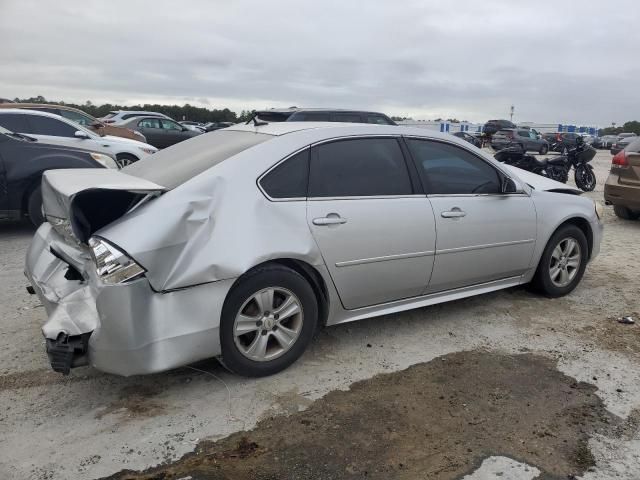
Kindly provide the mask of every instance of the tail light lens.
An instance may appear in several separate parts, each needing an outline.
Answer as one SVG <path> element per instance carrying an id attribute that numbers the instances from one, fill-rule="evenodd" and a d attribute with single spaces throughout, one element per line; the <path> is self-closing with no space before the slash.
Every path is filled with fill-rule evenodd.
<path id="1" fill-rule="evenodd" d="M 612 162 L 612 168 L 627 168 L 629 165 L 626 153 L 624 150 L 622 150 L 619 152 L 613 157 Z"/>
<path id="2" fill-rule="evenodd" d="M 88 242 L 91 249 L 92 256 L 96 266 L 96 270 L 98 275 L 105 284 L 113 285 L 123 283 L 140 277 L 146 273 L 144 269 L 124 253 L 111 244 L 97 237 L 91 237 Z"/>

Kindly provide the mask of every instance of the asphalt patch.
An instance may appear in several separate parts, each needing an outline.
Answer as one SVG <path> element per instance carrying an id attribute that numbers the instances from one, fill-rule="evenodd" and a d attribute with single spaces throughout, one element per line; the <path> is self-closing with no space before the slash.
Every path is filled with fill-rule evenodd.
<path id="1" fill-rule="evenodd" d="M 305 411 L 263 419 L 253 430 L 237 433 L 216 442 L 201 441 L 195 450 L 173 463 L 161 465 L 141 472 L 123 471 L 107 478 L 115 480 L 166 480 L 186 477 L 195 480 L 355 479 L 458 479 L 472 472 L 489 456 L 501 455 L 539 468 L 544 479 L 566 479 L 581 474 L 595 463 L 587 443 L 592 433 L 610 431 L 616 420 L 606 410 L 593 385 L 578 382 L 558 371 L 553 360 L 534 354 L 512 355 L 481 351 L 455 353 L 394 373 L 384 374 L 353 384 L 349 391 L 335 391 L 316 401 Z"/>

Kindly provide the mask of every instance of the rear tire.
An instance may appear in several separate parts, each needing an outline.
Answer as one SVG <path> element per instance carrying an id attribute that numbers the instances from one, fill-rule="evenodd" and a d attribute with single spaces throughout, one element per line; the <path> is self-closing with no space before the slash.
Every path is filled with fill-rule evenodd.
<path id="1" fill-rule="evenodd" d="M 116 156 L 116 160 L 121 169 L 122 168 L 138 161 L 139 159 L 133 155 L 126 153 L 122 153 L 117 155 Z"/>
<path id="2" fill-rule="evenodd" d="M 624 206 L 618 205 L 614 205 L 614 212 L 616 216 L 622 219 L 627 220 L 637 220 L 640 216 L 640 212 L 635 212 Z"/>
<path id="3" fill-rule="evenodd" d="M 255 377 L 268 376 L 284 370 L 300 357 L 312 339 L 318 322 L 318 306 L 314 291 L 305 278 L 295 271 L 283 266 L 275 264 L 258 268 L 240 278 L 228 295 L 223 306 L 220 329 L 220 335 L 223 365 L 233 372 L 242 376 Z M 289 308 L 284 308 L 290 300 L 297 305 L 296 313 L 291 314 Z M 262 352 L 259 345 L 264 338 Z"/>
<path id="4" fill-rule="evenodd" d="M 539 154 L 544 155 L 548 153 L 548 146 L 544 145 L 540 148 L 539 153 Z"/>
<path id="5" fill-rule="evenodd" d="M 576 225 L 567 224 L 558 228 L 549 240 L 541 258 L 532 282 L 534 289 L 549 297 L 554 298 L 566 295 L 575 289 L 582 278 L 588 259 L 588 245 L 585 235 Z M 568 249 L 569 245 L 574 245 L 570 252 Z"/>
<path id="6" fill-rule="evenodd" d="M 27 208 L 27 212 L 29 216 L 30 220 L 34 226 L 39 227 L 45 220 L 43 213 L 41 186 L 37 186 L 31 193 L 28 199 Z"/>

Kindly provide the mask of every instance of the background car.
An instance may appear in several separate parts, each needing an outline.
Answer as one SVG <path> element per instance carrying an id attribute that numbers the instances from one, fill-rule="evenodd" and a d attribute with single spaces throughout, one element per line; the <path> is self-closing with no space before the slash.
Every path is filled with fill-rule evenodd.
<path id="1" fill-rule="evenodd" d="M 213 131 L 232 126 L 235 123 L 231 122 L 210 122 L 204 125 L 204 127 L 206 132 L 208 132 Z"/>
<path id="2" fill-rule="evenodd" d="M 611 145 L 610 153 L 613 155 L 619 154 L 618 153 L 623 150 L 638 137 L 634 134 L 622 134 L 617 137 L 616 142 Z"/>
<path id="3" fill-rule="evenodd" d="M 631 139 L 624 149 L 618 152 L 613 158 L 610 173 L 606 181 L 604 189 L 604 197 L 606 202 L 613 205 L 615 214 L 622 219 L 636 219 L 640 218 L 640 138 L 636 137 L 626 137 Z"/>
<path id="4" fill-rule="evenodd" d="M 509 128 L 500 130 L 492 136 L 491 145 L 495 150 L 500 150 L 512 146 L 518 146 L 524 151 L 534 151 L 541 154 L 545 154 L 549 151 L 549 146 L 546 140 L 538 138 L 537 134 L 530 130 L 522 129 L 515 129 Z"/>
<path id="5" fill-rule="evenodd" d="M 550 146 L 550 150 L 566 155 L 570 149 L 575 148 L 577 144 L 576 139 L 582 135 L 572 132 L 559 132 L 554 134 L 546 134 L 542 137 L 546 139 Z M 555 141 L 549 141 L 549 137 L 546 135 L 555 135 Z"/>
<path id="6" fill-rule="evenodd" d="M 617 140 L 617 135 L 605 135 L 600 137 L 596 137 L 592 145 L 594 148 L 605 149 L 609 149 Z"/>
<path id="7" fill-rule="evenodd" d="M 299 121 L 360 123 L 390 125 L 396 125 L 396 123 L 384 114 L 376 112 L 349 110 L 312 108 L 301 108 L 293 107 L 286 109 L 274 109 L 259 111 L 255 112 L 255 117 L 259 120 L 270 122 Z"/>
<path id="8" fill-rule="evenodd" d="M 147 138 L 149 144 L 157 148 L 165 148 L 188 139 L 202 134 L 202 132 L 192 130 L 171 119 L 152 116 L 135 116 L 119 124 L 140 132 Z"/>
<path id="9" fill-rule="evenodd" d="M 454 132 L 453 135 L 466 141 L 479 148 L 481 148 L 482 144 L 482 143 L 481 139 L 473 135 L 466 132 Z"/>
<path id="10" fill-rule="evenodd" d="M 485 135 L 490 137 L 497 132 L 502 129 L 513 128 L 517 128 L 517 126 L 512 122 L 508 120 L 490 120 L 485 123 L 482 130 Z"/>
<path id="11" fill-rule="evenodd" d="M 27 134 L 45 143 L 83 149 L 107 154 L 115 158 L 121 167 L 127 165 L 156 152 L 157 148 L 148 144 L 126 138 L 111 136 L 101 136 L 85 128 L 78 124 L 60 116 L 37 110 L 23 109 L 0 109 L 0 125 L 12 131 Z"/>
<path id="12" fill-rule="evenodd" d="M 201 133 L 205 133 L 206 129 L 204 128 L 204 124 L 198 123 L 200 122 L 184 121 L 180 121 L 179 124 L 188 128 L 191 130 L 200 132 Z"/>
<path id="13" fill-rule="evenodd" d="M 122 375 L 152 373 L 220 355 L 226 367 L 240 375 L 263 376 L 282 371 L 302 355 L 320 325 L 331 325 L 407 310 L 528 283 L 550 298 L 566 295 L 579 284 L 588 262 L 599 253 L 602 231 L 597 205 L 564 184 L 504 165 L 456 137 L 420 128 L 347 124 L 333 125 L 292 122 L 285 124 L 242 125 L 206 134 L 115 172 L 47 172 L 43 178 L 45 214 L 54 210 L 63 222 L 43 225 L 36 233 L 27 254 L 26 274 L 50 317 L 42 328 L 53 369 L 65 373 L 84 360 L 98 369 Z M 45 272 L 62 271 L 67 264 L 75 267 L 85 282 L 72 282 Z M 94 209 L 94 201 L 110 205 L 109 209 Z M 65 292 L 53 299 L 42 292 Z M 51 253 L 64 250 L 64 257 Z"/>
<path id="14" fill-rule="evenodd" d="M 95 152 L 89 152 L 79 149 L 57 146 L 43 143 L 31 137 L 12 132 L 0 126 L 0 196 L 0 219 L 7 219 L 18 220 L 27 215 L 35 226 L 43 222 L 42 209 L 41 178 L 44 171 L 50 169 L 86 168 L 118 168 L 115 162 L 111 157 Z"/>
<path id="15" fill-rule="evenodd" d="M 105 123 L 82 111 L 71 107 L 61 105 L 49 104 L 21 103 L 14 103 L 12 104 L 0 105 L 0 108 L 21 108 L 47 112 L 63 117 L 91 130 L 101 136 L 109 135 L 132 139 L 146 143 L 144 136 L 138 132 L 125 128 L 110 124 Z"/>
<path id="16" fill-rule="evenodd" d="M 105 123 L 111 124 L 115 124 L 123 122 L 129 119 L 134 117 L 145 116 L 151 116 L 170 119 L 172 119 L 168 116 L 158 112 L 138 111 L 121 110 L 117 111 L 112 111 L 100 119 Z"/>

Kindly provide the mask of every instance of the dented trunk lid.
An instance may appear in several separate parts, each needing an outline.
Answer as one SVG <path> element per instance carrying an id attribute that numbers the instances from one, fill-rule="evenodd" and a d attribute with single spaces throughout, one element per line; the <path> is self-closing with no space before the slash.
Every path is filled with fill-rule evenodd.
<path id="1" fill-rule="evenodd" d="M 67 238 L 72 237 L 83 244 L 87 242 L 91 234 L 121 217 L 141 204 L 165 192 L 166 188 L 150 181 L 123 173 L 117 170 L 105 169 L 61 169 L 45 171 L 42 178 L 43 211 L 47 219 L 57 231 Z"/>

